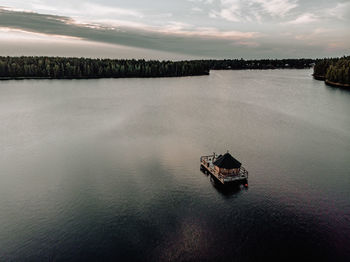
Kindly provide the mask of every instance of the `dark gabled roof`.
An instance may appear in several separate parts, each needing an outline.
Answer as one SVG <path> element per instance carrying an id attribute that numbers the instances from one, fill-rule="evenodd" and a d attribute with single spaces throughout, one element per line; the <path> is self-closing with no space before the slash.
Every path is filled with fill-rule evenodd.
<path id="1" fill-rule="evenodd" d="M 217 160 L 214 163 L 214 165 L 219 167 L 220 168 L 231 169 L 235 168 L 239 168 L 241 167 L 241 163 L 233 157 L 228 153 L 227 153 L 222 156 L 219 156 Z"/>

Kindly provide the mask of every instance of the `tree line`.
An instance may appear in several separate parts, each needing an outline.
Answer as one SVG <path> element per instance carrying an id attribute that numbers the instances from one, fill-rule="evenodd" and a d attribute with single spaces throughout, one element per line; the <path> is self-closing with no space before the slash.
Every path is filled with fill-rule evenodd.
<path id="1" fill-rule="evenodd" d="M 231 70 L 252 69 L 301 69 L 308 68 L 312 67 L 315 61 L 314 59 L 265 59 L 255 60 L 233 59 L 227 59 L 223 60 L 201 60 L 201 62 L 207 64 L 208 67 L 213 70 Z"/>
<path id="2" fill-rule="evenodd" d="M 339 86 L 350 86 L 350 56 L 346 57 L 345 56 L 341 58 L 328 58 L 317 60 L 314 69 L 314 78 L 320 80 L 324 80 L 327 84 Z"/>
<path id="3" fill-rule="evenodd" d="M 100 59 L 78 58 L 54 57 L 0 57 L 0 77 L 7 78 L 53 78 L 57 79 L 66 78 L 99 78 L 122 77 L 174 77 L 179 76 L 202 75 L 209 74 L 209 69 L 203 64 L 192 61 L 175 62 L 169 61 L 155 61 L 115 59 Z"/>
<path id="4" fill-rule="evenodd" d="M 65 57 L 42 57 L 37 56 L 7 57 L 0 56 L 0 79 L 31 78 L 50 78 L 54 79 L 77 78 L 102 78 L 143 77 L 172 77 L 202 75 L 208 75 L 211 69 L 224 70 L 251 69 L 272 69 L 295 68 L 306 68 L 311 67 L 314 60 L 310 59 L 292 59 L 272 60 L 268 59 L 258 60 L 229 59 L 221 60 L 201 60 L 179 61 L 167 61 L 124 59 L 98 59 Z"/>

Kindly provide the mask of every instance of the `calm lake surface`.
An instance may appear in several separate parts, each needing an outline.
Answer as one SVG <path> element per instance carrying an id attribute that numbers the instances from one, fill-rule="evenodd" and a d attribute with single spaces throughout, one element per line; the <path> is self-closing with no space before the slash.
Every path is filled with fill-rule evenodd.
<path id="1" fill-rule="evenodd" d="M 263 71 L 211 71 L 211 76 L 152 79 L 45 80 L 1 81 L 0 87 L 0 261 L 115 261 L 119 260 L 162 261 L 214 260 L 219 261 L 254 261 L 285 259 L 300 259 L 338 261 L 350 261 L 350 92 L 325 86 L 323 82 L 311 79 L 312 70 L 267 70 Z M 214 152 L 223 154 L 228 149 L 249 172 L 249 188 L 232 187 L 220 188 L 199 170 L 199 156 Z"/>

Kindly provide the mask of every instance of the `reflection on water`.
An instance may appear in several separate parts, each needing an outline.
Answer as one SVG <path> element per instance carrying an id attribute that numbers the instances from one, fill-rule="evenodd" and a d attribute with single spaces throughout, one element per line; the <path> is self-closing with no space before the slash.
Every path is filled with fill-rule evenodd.
<path id="1" fill-rule="evenodd" d="M 242 191 L 240 190 L 248 190 L 248 182 L 246 181 L 233 182 L 224 185 L 219 181 L 211 174 L 207 173 L 208 172 L 204 169 L 200 168 L 201 173 L 209 179 L 212 185 L 217 191 L 218 192 L 227 197 L 237 194 L 238 193 Z"/>
<path id="2" fill-rule="evenodd" d="M 242 189 L 244 191 L 248 191 L 248 186 L 244 186 L 245 182 L 244 183 L 240 182 L 232 183 L 228 185 L 223 185 L 215 179 L 216 178 L 212 176 L 211 175 L 210 180 L 213 186 L 218 192 L 227 197 L 229 197 L 238 193 L 241 193 Z"/>
<path id="3" fill-rule="evenodd" d="M 298 260 L 302 257 L 311 257 L 316 261 L 348 261 L 350 256 L 350 175 L 350 117 L 350 93 L 325 87 L 323 83 L 312 79 L 310 70 L 212 71 L 210 76 L 160 79 L 39 80 L 0 82 L 0 261 L 7 261 L 206 261 L 227 261 Z M 222 187 L 198 170 L 200 156 L 208 152 L 226 152 L 228 149 L 249 171 L 249 188 L 238 186 Z"/>

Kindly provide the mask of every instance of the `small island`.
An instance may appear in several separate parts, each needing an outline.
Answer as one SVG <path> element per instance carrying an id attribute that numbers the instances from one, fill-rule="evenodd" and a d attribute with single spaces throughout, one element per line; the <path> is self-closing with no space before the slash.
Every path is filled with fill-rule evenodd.
<path id="1" fill-rule="evenodd" d="M 77 79 L 100 78 L 126 78 L 139 77 L 143 78 L 150 77 L 174 77 L 191 76 L 208 75 L 210 70 L 230 70 L 253 69 L 301 69 L 313 67 L 314 59 L 276 59 L 272 60 L 268 59 L 258 60 L 229 59 L 221 60 L 200 60 L 178 61 L 163 61 L 151 60 L 147 61 L 143 59 L 99 59 L 68 57 L 54 57 L 30 56 L 12 57 L 8 56 L 6 57 L 0 57 L 0 80 L 23 79 Z"/>
<path id="2" fill-rule="evenodd" d="M 347 57 L 337 58 L 328 58 L 317 60 L 314 69 L 314 73 L 313 75 L 315 79 L 325 81 L 326 84 L 331 86 L 345 88 L 350 88 L 350 56 Z"/>

